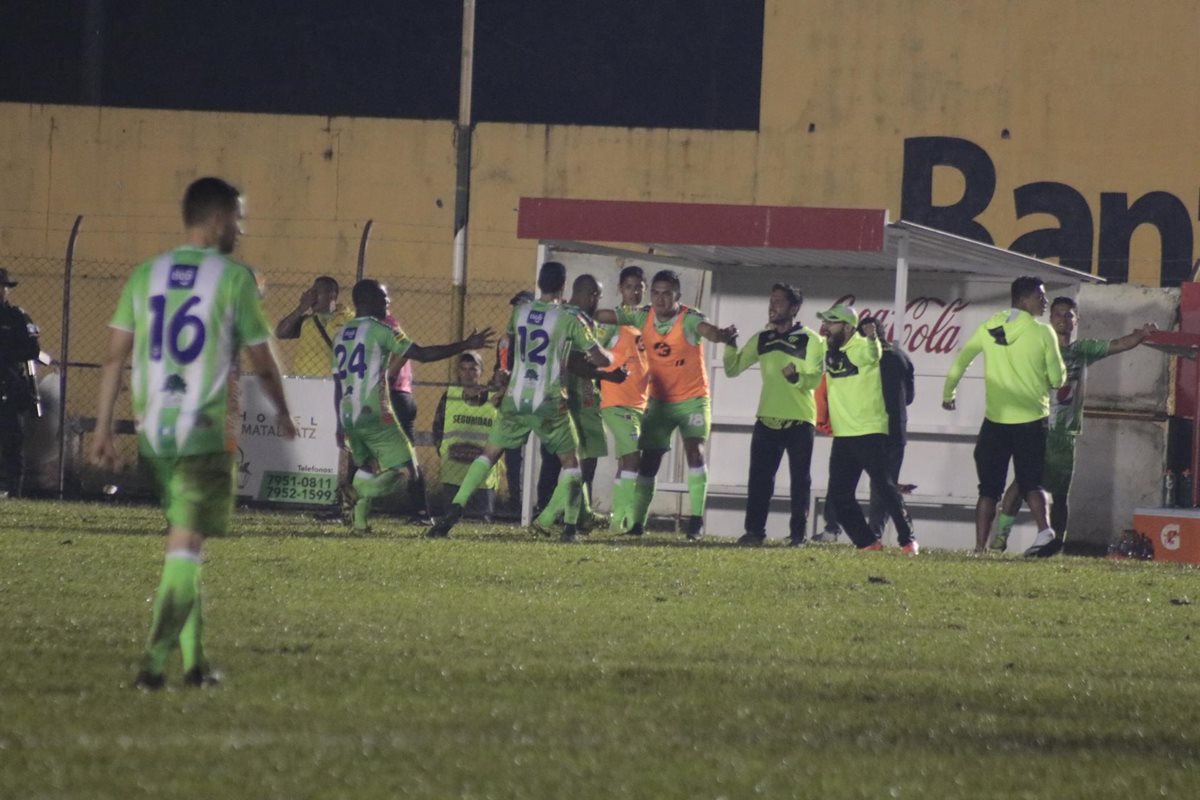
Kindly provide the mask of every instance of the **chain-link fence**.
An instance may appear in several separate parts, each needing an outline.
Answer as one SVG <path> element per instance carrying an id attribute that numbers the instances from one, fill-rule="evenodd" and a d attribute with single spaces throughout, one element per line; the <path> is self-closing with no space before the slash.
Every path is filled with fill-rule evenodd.
<path id="1" fill-rule="evenodd" d="M 124 496 L 152 496 L 151 478 L 139 467 L 129 391 L 122 391 L 116 409 L 118 449 L 127 467 L 114 474 L 87 465 L 86 453 L 94 427 L 101 369 L 110 339 L 107 327 L 121 290 L 136 263 L 88 259 L 85 254 L 71 256 L 69 245 L 59 258 L 0 253 L 0 263 L 20 285 L 12 291 L 10 302 L 23 308 L 40 328 L 40 345 L 50 364 L 40 367 L 38 382 L 42 397 L 43 417 L 29 420 L 26 429 L 26 492 L 36 494 L 89 498 L 101 496 L 119 486 Z M 454 296 L 447 279 L 408 276 L 366 259 L 364 246 L 359 266 L 363 275 L 387 283 L 392 300 L 392 313 L 408 335 L 422 346 L 456 341 Z M 438 459 L 431 432 L 435 410 L 447 384 L 455 381 L 455 358 L 438 363 L 414 365 L 415 443 L 431 496 L 438 497 Z M 465 332 L 490 326 L 501 336 L 508 318 L 510 297 L 527 286 L 519 281 L 470 281 L 465 302 Z M 312 285 L 315 275 L 285 271 L 273 272 L 269 266 L 260 271 L 267 317 L 274 325 L 296 308 L 301 294 Z M 296 340 L 280 340 L 275 344 L 284 373 L 289 374 L 297 346 Z M 329 273 L 341 283 L 340 303 L 351 306 L 350 293 L 357 269 Z M 489 372 L 493 353 L 482 353 Z"/>

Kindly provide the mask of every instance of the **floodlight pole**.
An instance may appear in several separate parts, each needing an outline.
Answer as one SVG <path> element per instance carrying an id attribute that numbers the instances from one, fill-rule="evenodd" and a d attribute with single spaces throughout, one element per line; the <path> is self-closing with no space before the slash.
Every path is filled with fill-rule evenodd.
<path id="1" fill-rule="evenodd" d="M 474 48 L 475 0 L 464 0 L 458 119 L 455 130 L 456 159 L 455 214 L 455 225 L 452 276 L 452 337 L 460 339 L 465 335 L 465 301 L 467 277 L 467 260 L 472 138 L 472 95 Z"/>

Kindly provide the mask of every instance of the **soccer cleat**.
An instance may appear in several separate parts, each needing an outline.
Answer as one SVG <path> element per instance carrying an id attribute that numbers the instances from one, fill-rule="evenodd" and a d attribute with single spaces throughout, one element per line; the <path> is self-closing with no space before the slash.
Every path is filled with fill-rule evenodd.
<path id="1" fill-rule="evenodd" d="M 578 530 L 576 525 L 566 524 L 563 531 L 559 537 L 559 541 L 565 543 L 573 543 L 577 541 L 576 535 Z"/>
<path id="2" fill-rule="evenodd" d="M 746 532 L 738 539 L 736 543 L 743 546 L 760 546 L 764 544 L 766 537 L 765 533 L 757 532 Z"/>
<path id="3" fill-rule="evenodd" d="M 919 544 L 916 539 L 911 539 L 908 543 L 902 546 L 901 550 L 905 555 L 916 556 L 920 551 Z"/>
<path id="4" fill-rule="evenodd" d="M 462 518 L 463 512 L 463 506 L 456 504 L 451 504 L 446 513 L 433 524 L 426 532 L 425 537 L 430 539 L 443 538 L 447 538 L 454 525 Z"/>
<path id="5" fill-rule="evenodd" d="M 860 548 L 859 549 L 860 552 L 871 551 L 881 551 L 884 549 L 882 543 L 877 540 L 870 544 Z"/>
<path id="6" fill-rule="evenodd" d="M 787 547 L 797 548 L 806 546 L 807 542 L 803 535 L 799 536 L 790 536 L 787 542 Z"/>
<path id="7" fill-rule="evenodd" d="M 703 536 L 703 527 L 704 523 L 703 516 L 697 515 L 693 515 L 689 517 L 686 532 L 686 536 L 689 541 L 697 541 Z"/>
<path id="8" fill-rule="evenodd" d="M 553 526 L 545 523 L 537 517 L 535 517 L 531 520 L 530 529 L 534 532 L 545 537 L 550 537 L 554 535 Z"/>
<path id="9" fill-rule="evenodd" d="M 1048 558 L 1056 555 L 1062 551 L 1065 540 L 1056 535 L 1053 539 L 1033 555 L 1040 558 Z M 1030 555 L 1027 551 L 1026 555 Z"/>
<path id="10" fill-rule="evenodd" d="M 627 530 L 623 532 L 623 535 L 634 537 L 640 537 L 644 535 L 645 531 L 642 523 L 633 523 Z"/>
<path id="11" fill-rule="evenodd" d="M 185 686 L 196 688 L 212 688 L 220 685 L 223 677 L 220 672 L 213 670 L 208 667 L 201 667 L 197 666 L 185 673 L 183 680 Z"/>
<path id="12" fill-rule="evenodd" d="M 1044 557 L 1047 555 L 1053 555 L 1057 550 L 1047 553 L 1043 553 L 1049 548 L 1053 548 L 1053 544 L 1056 538 L 1054 532 L 1050 529 L 1046 529 L 1038 533 L 1033 543 L 1024 553 L 1024 557 Z"/>
<path id="13" fill-rule="evenodd" d="M 368 536 L 372 533 L 372 529 L 370 525 L 362 527 L 355 526 L 351 530 L 352 535 L 357 536 Z"/>
<path id="14" fill-rule="evenodd" d="M 588 514 L 580 513 L 578 522 L 577 529 L 580 534 L 590 534 L 593 530 L 610 525 L 610 515 L 600 512 L 593 511 Z"/>
<path id="15" fill-rule="evenodd" d="M 812 541 L 819 543 L 836 543 L 839 533 L 838 529 L 826 528 L 822 531 L 814 535 Z"/>
<path id="16" fill-rule="evenodd" d="M 146 669 L 143 669 L 137 673 L 132 687 L 146 691 L 157 691 L 165 688 L 165 676 L 161 673 L 154 673 Z"/>

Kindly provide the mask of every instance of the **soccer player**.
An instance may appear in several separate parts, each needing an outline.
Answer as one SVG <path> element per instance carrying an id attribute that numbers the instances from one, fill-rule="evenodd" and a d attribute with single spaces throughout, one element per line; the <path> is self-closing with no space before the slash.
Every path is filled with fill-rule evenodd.
<path id="1" fill-rule="evenodd" d="M 615 342 L 612 346 L 613 362 L 611 369 L 624 371 L 626 378 L 621 382 L 605 381 L 600 384 L 602 418 L 613 438 L 614 449 L 618 460 L 618 473 L 613 492 L 613 509 L 612 528 L 621 533 L 628 533 L 634 525 L 633 505 L 641 456 L 639 446 L 643 419 L 649 396 L 649 379 L 648 362 L 641 332 L 638 328 L 626 325 L 617 328 Z M 631 265 L 622 269 L 618 280 L 623 308 L 632 309 L 640 306 L 645 289 L 645 277 L 641 266 Z"/>
<path id="2" fill-rule="evenodd" d="M 564 381 L 566 365 L 572 350 L 583 351 L 594 366 L 609 366 L 612 354 L 595 341 L 587 323 L 577 308 L 561 303 L 566 280 L 566 267 L 558 262 L 545 262 L 539 270 L 538 285 L 541 296 L 533 302 L 519 304 L 514 310 L 507 330 L 513 344 L 511 373 L 505 395 L 501 402 L 499 421 L 493 428 L 483 453 L 471 466 L 447 513 L 428 530 L 428 538 L 445 538 L 462 516 L 464 506 L 505 450 L 524 445 L 531 431 L 559 458 L 562 469 L 555 492 L 547 508 L 562 506 L 565 523 L 561 541 L 575 541 L 582 497 L 582 474 L 577 453 L 578 436 L 568 410 Z"/>
<path id="3" fill-rule="evenodd" d="M 1066 382 L 1050 395 L 1050 408 L 1043 483 L 1051 498 L 1048 521 L 1055 534 L 1055 540 L 1034 554 L 1047 558 L 1060 551 L 1065 540 L 1068 518 L 1068 496 L 1073 474 L 1076 441 L 1081 432 L 1087 366 L 1106 357 L 1128 351 L 1140 345 L 1157 327 L 1151 322 L 1124 336 L 1114 339 L 1073 339 L 1078 319 L 1078 307 L 1074 298 L 1056 297 L 1050 305 L 1049 322 L 1055 333 L 1066 371 Z M 990 543 L 991 549 L 1004 551 L 1022 501 L 1015 481 L 1006 490 L 997 520 L 997 530 Z"/>
<path id="4" fill-rule="evenodd" d="M 777 472 L 784 452 L 788 453 L 791 499 L 789 546 L 804 546 L 811 485 L 810 471 L 816 418 L 814 392 L 822 377 L 826 343 L 816 332 L 796 321 L 804 297 L 795 286 L 778 283 L 772 287 L 768 303 L 768 328 L 753 334 L 739 351 L 735 341 L 726 344 L 723 360 L 726 374 L 734 378 L 756 363 L 761 363 L 762 386 L 755 425 L 752 433 L 744 534 L 737 542 L 744 545 L 760 545 L 766 540 L 766 524 Z"/>
<path id="5" fill-rule="evenodd" d="M 339 437 L 350 450 L 353 461 L 360 465 L 352 484 L 357 497 L 354 505 L 353 528 L 356 533 L 369 533 L 368 518 L 372 499 L 388 494 L 399 485 L 402 473 L 412 482 L 419 473 L 412 444 L 400 426 L 393 409 L 389 390 L 404 359 L 425 363 L 450 358 L 466 351 L 491 346 L 493 330 L 474 331 L 464 340 L 445 345 L 423 346 L 414 343 L 400 328 L 386 324 L 391 301 L 386 287 L 377 281 L 365 278 L 353 287 L 352 296 L 357 316 L 343 327 L 336 338 L 332 358 Z M 363 467 L 370 459 L 378 467 L 372 472 Z"/>
<path id="6" fill-rule="evenodd" d="M 234 496 L 236 384 L 239 351 L 244 347 L 265 391 L 279 413 L 279 431 L 285 439 L 297 434 L 285 399 L 279 369 L 269 345 L 270 328 L 263 311 L 253 271 L 230 258 L 241 232 L 243 205 L 239 190 L 219 178 L 205 177 L 189 185 L 182 203 L 187 243 L 139 265 L 125 285 L 112 321 L 109 350 L 103 368 L 96 428 L 90 452 L 91 460 L 101 468 L 114 469 L 119 461 L 111 426 L 125 362 L 133 355 L 132 398 L 141 454 L 154 466 L 168 523 L 165 561 L 144 658 L 134 685 L 149 690 L 163 688 L 166 661 L 177 643 L 181 648 L 186 685 L 202 687 L 218 681 L 203 650 L 200 569 L 205 539 L 228 531 Z"/>
<path id="7" fill-rule="evenodd" d="M 839 304 L 818 315 L 825 323 L 827 343 L 825 364 L 827 377 L 829 413 L 834 439 L 830 456 L 828 493 L 830 502 L 835 504 L 837 519 L 853 543 L 861 550 L 880 550 L 882 544 L 865 519 L 855 494 L 862 472 L 867 472 L 873 489 L 879 493 L 896 528 L 899 542 L 904 553 L 915 556 L 919 551 L 907 510 L 887 463 L 889 419 L 885 405 L 879 364 L 882 352 L 874 320 L 865 320 L 860 333 L 858 315 L 852 307 Z"/>
<path id="8" fill-rule="evenodd" d="M 680 304 L 681 292 L 679 275 L 671 270 L 661 270 L 653 276 L 651 283 L 651 306 L 598 311 L 597 320 L 609 324 L 629 325 L 641 330 L 649 366 L 650 392 L 639 444 L 642 452 L 635 492 L 634 521 L 628 534 L 639 535 L 643 532 L 656 484 L 656 477 L 676 429 L 680 432 L 689 469 L 688 486 L 690 513 L 686 534 L 689 540 L 698 540 L 702 534 L 708 477 L 704 449 L 711 427 L 711 405 L 702 339 L 723 343 L 736 342 L 736 326 L 720 329 L 705 320 L 703 313 Z"/>
<path id="9" fill-rule="evenodd" d="M 985 414 L 974 452 L 980 491 L 976 511 L 976 553 L 984 552 L 998 502 L 1004 491 L 1009 462 L 1012 461 L 1020 493 L 1033 512 L 1039 531 L 1027 555 L 1035 555 L 1056 538 L 1047 517 L 1047 502 L 1042 485 L 1045 464 L 1049 391 L 1063 385 L 1067 375 L 1055 331 L 1039 319 L 1046 311 L 1047 303 L 1043 281 L 1033 276 L 1022 276 L 1011 282 L 1011 308 L 994 314 L 976 329 L 952 363 L 943 386 L 943 408 L 954 411 L 956 388 L 968 366 L 981 352 L 984 356 Z"/>

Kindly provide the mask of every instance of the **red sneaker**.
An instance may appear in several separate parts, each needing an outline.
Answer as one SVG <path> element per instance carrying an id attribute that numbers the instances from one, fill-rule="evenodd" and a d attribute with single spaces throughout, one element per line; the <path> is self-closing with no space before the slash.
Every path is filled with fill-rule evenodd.
<path id="1" fill-rule="evenodd" d="M 884 549 L 882 543 L 877 540 L 869 545 L 859 548 L 860 551 L 880 551 Z"/>
<path id="2" fill-rule="evenodd" d="M 907 555 L 914 556 L 918 554 L 920 549 L 917 540 L 913 539 L 901 548 L 903 553 Z"/>

